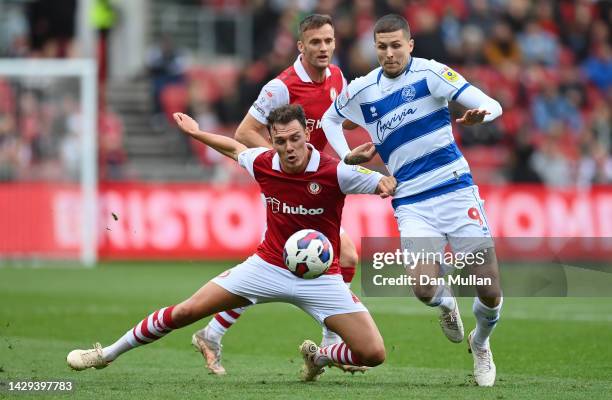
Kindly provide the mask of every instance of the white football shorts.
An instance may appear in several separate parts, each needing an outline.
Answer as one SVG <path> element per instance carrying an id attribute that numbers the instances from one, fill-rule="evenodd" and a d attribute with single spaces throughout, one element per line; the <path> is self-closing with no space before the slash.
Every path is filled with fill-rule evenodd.
<path id="1" fill-rule="evenodd" d="M 309 314 L 322 325 L 327 317 L 340 314 L 369 311 L 344 283 L 341 274 L 324 275 L 314 279 L 303 279 L 295 276 L 289 271 L 266 262 L 257 255 L 253 255 L 242 263 L 218 275 L 211 281 L 232 293 L 245 298 L 255 304 L 273 302 L 285 302 L 293 304 Z"/>
<path id="2" fill-rule="evenodd" d="M 476 185 L 411 204 L 401 205 L 394 209 L 404 249 L 412 250 L 425 248 L 426 250 L 434 252 L 443 252 L 448 243 L 453 252 L 469 253 L 487 248 L 493 247 L 494 244 L 484 208 L 484 202 L 479 195 L 478 188 Z"/>

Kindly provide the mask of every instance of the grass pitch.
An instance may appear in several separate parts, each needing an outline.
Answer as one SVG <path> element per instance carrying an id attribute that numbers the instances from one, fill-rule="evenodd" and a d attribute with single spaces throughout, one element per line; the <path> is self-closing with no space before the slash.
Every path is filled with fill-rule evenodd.
<path id="1" fill-rule="evenodd" d="M 320 340 L 320 329 L 310 317 L 291 305 L 281 304 L 260 305 L 247 311 L 224 339 L 224 363 L 229 375 L 222 377 L 208 375 L 200 355 L 191 348 L 190 339 L 193 330 L 204 325 L 205 321 L 172 333 L 160 341 L 125 354 L 106 369 L 75 372 L 68 369 L 65 356 L 73 348 L 88 348 L 97 340 L 106 346 L 155 309 L 180 302 L 229 264 L 103 264 L 94 270 L 67 268 L 30 269 L 0 268 L 0 384 L 0 397 L 26 398 L 31 395 L 9 393 L 5 382 L 19 380 L 73 380 L 75 390 L 70 394 L 45 394 L 45 398 L 131 399 L 138 398 L 287 399 L 316 399 L 359 398 L 391 400 L 396 398 L 515 399 L 540 398 L 602 399 L 612 397 L 612 298 L 505 299 L 502 317 L 491 341 L 498 372 L 497 385 L 492 388 L 475 388 L 471 375 L 473 362 L 464 344 L 452 344 L 444 338 L 438 325 L 436 313 L 413 298 L 362 299 L 372 313 L 384 337 L 388 356 L 385 364 L 366 373 L 353 376 L 331 369 L 316 383 L 299 383 L 298 372 L 302 362 L 296 347 L 306 338 Z M 460 303 L 467 334 L 474 325 L 470 299 L 462 299 Z"/>

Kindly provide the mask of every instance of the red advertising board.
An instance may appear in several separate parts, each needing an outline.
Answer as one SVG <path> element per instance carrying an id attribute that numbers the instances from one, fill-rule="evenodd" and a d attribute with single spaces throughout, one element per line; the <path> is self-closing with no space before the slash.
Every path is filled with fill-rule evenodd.
<path id="1" fill-rule="evenodd" d="M 183 183 L 177 184 L 119 183 L 101 185 L 99 196 L 99 258 L 104 259 L 238 259 L 251 254 L 261 237 L 264 219 L 264 207 L 256 186 L 233 187 Z M 537 186 L 504 186 L 500 187 L 481 187 L 481 195 L 485 200 L 488 222 L 495 236 L 525 237 L 612 237 L 612 187 L 600 187 L 586 191 L 574 190 L 552 190 Z M 69 185 L 27 184 L 0 183 L 0 208 L 3 214 L 0 224 L 0 258 L 39 255 L 47 257 L 77 257 L 80 240 L 80 199 L 78 187 Z M 348 196 L 344 212 L 343 226 L 359 246 L 359 238 L 363 236 L 376 237 L 397 236 L 397 229 L 390 202 L 373 196 Z"/>

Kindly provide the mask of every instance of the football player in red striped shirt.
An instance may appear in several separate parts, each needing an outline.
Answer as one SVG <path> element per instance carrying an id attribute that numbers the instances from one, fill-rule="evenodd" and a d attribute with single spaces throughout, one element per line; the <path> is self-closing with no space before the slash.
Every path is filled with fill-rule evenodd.
<path id="1" fill-rule="evenodd" d="M 327 146 L 327 140 L 321 126 L 322 116 L 346 85 L 346 81 L 340 69 L 331 63 L 335 47 L 334 29 L 331 17 L 314 13 L 302 20 L 299 27 L 299 38 L 297 45 L 300 53 L 295 62 L 263 87 L 258 98 L 251 107 L 236 131 L 235 139 L 249 147 L 260 147 L 271 148 L 266 119 L 271 110 L 286 104 L 300 104 L 305 111 L 307 128 L 310 132 L 310 142 L 320 153 Z M 245 308 L 237 308 L 216 314 L 206 327 L 195 333 L 192 338 L 192 344 L 204 355 L 209 370 L 214 374 L 225 374 L 225 370 L 221 363 L 221 338 L 242 314 Z M 353 278 L 358 260 L 356 248 L 348 234 L 341 227 L 340 242 L 340 268 L 344 281 L 349 285 Z M 324 328 L 323 333 L 322 345 L 332 344 L 342 340 L 335 333 Z M 345 128 L 350 129 L 357 126 L 346 120 Z"/>
<path id="2" fill-rule="evenodd" d="M 69 366 L 76 370 L 105 367 L 123 353 L 137 347 L 156 341 L 175 329 L 181 328 L 222 310 L 268 302 L 288 302 L 302 309 L 321 324 L 338 333 L 343 342 L 321 347 L 306 339 L 300 348 L 304 361 L 302 379 L 306 381 L 316 380 L 326 365 L 341 364 L 372 367 L 381 364 L 385 358 L 384 342 L 376 325 L 366 308 L 344 283 L 340 273 L 338 254 L 340 243 L 340 224 L 345 197 L 349 194 L 378 194 L 384 198 L 392 195 L 396 185 L 395 179 L 361 167 L 350 166 L 317 150 L 308 142 L 309 136 L 303 111 L 299 105 L 285 105 L 271 112 L 268 118 L 273 144 L 273 150 L 264 147 L 249 148 L 231 138 L 200 131 L 196 121 L 184 114 L 176 113 L 174 118 L 185 133 L 238 162 L 257 181 L 262 193 L 270 202 L 266 214 L 268 229 L 255 254 L 239 265 L 226 271 L 207 283 L 189 298 L 175 305 L 157 310 L 129 330 L 113 344 L 103 348 L 98 342 L 93 349 L 71 351 L 66 358 Z M 292 274 L 285 266 L 282 257 L 285 241 L 295 232 L 302 229 L 314 229 L 324 234 L 330 241 L 334 250 L 334 258 L 328 272 L 315 279 L 302 279 Z M 372 142 L 354 148 L 352 155 L 373 155 L 375 150 Z"/>

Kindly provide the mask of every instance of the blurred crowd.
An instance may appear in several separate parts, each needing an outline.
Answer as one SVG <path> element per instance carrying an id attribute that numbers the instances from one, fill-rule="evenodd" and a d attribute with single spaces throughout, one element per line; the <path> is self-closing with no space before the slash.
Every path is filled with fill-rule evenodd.
<path id="1" fill-rule="evenodd" d="M 434 59 L 452 66 L 473 84 L 501 102 L 505 114 L 493 123 L 467 128 L 455 126 L 454 131 L 479 183 L 538 182 L 557 187 L 612 183 L 612 1 L 575 0 L 539 1 L 515 0 L 292 0 L 183 0 L 178 3 L 232 12 L 249 13 L 253 16 L 252 59 L 239 66 L 235 63 L 207 60 L 203 63 L 188 62 L 199 57 L 190 49 L 179 48 L 168 35 L 160 38 L 152 45 L 147 62 L 151 82 L 154 110 L 167 118 L 175 111 L 186 111 L 192 114 L 209 130 L 231 134 L 257 96 L 262 86 L 295 61 L 297 24 L 305 15 L 316 12 L 333 15 L 336 32 L 336 50 L 334 60 L 349 80 L 367 73 L 377 65 L 372 33 L 373 25 L 378 17 L 391 12 L 403 15 L 409 22 L 415 43 L 414 56 Z M 0 166 L 5 162 L 6 133 L 15 123 L 4 117 L 0 106 Z M 204 165 L 218 162 L 199 146 L 193 146 L 194 151 Z M 367 135 L 362 131 L 347 134 L 353 144 L 366 140 Z M 119 165 L 122 160 L 119 141 L 119 149 L 111 159 Z M 461 107 L 453 103 L 450 110 L 456 117 L 462 112 Z M 27 130 L 19 129 L 23 138 L 28 136 Z"/>
<path id="2" fill-rule="evenodd" d="M 611 38 L 612 2 L 584 0 L 569 1 L 485 0 L 414 0 L 410 1 L 338 0 L 302 1 L 262 1 L 250 3 L 257 28 L 253 41 L 256 57 L 247 67 L 234 73 L 223 68 L 216 72 L 196 67 L 185 72 L 191 91 L 190 108 L 208 126 L 237 124 L 256 97 L 262 85 L 295 61 L 296 25 L 303 16 L 313 12 L 329 14 L 334 17 L 336 36 L 335 60 L 349 80 L 367 73 L 377 65 L 372 33 L 373 25 L 378 17 L 391 12 L 403 15 L 409 22 L 415 43 L 413 56 L 433 59 L 453 66 L 472 83 L 500 101 L 505 114 L 494 123 L 468 128 L 455 126 L 454 131 L 480 183 L 539 182 L 553 186 L 583 186 L 612 183 L 612 55 Z M 212 1 L 207 3 L 221 7 L 237 7 L 239 2 Z M 348 133 L 355 140 L 365 140 L 365 134 Z M 454 103 L 451 109 L 456 116 L 463 111 Z"/>
<path id="3" fill-rule="evenodd" d="M 81 155 L 80 133 L 82 129 L 79 96 L 79 83 L 77 78 L 52 78 L 43 74 L 42 76 L 28 78 L 0 77 L 0 181 L 12 180 L 29 181 L 74 181 L 79 179 Z M 26 2 L 6 0 L 0 3 L 0 58 L 31 58 L 40 59 L 77 57 L 75 38 L 77 0 L 31 0 Z M 123 125 L 118 115 L 103 104 L 99 107 L 97 124 L 98 136 L 99 171 L 101 179 L 117 179 L 124 176 L 123 166 L 126 159 L 126 153 L 123 147 Z"/>
<path id="4" fill-rule="evenodd" d="M 0 79 L 0 181 L 14 180 L 27 181 L 75 181 L 79 179 L 81 155 L 80 135 L 83 128 L 78 97 L 78 78 L 63 78 L 61 79 L 38 79 L 30 80 L 26 83 Z M 125 161 L 125 153 L 122 142 L 123 126 L 117 115 L 102 108 L 98 114 L 98 127 L 99 169 L 101 178 L 116 179 L 123 175 L 122 167 Z"/>

